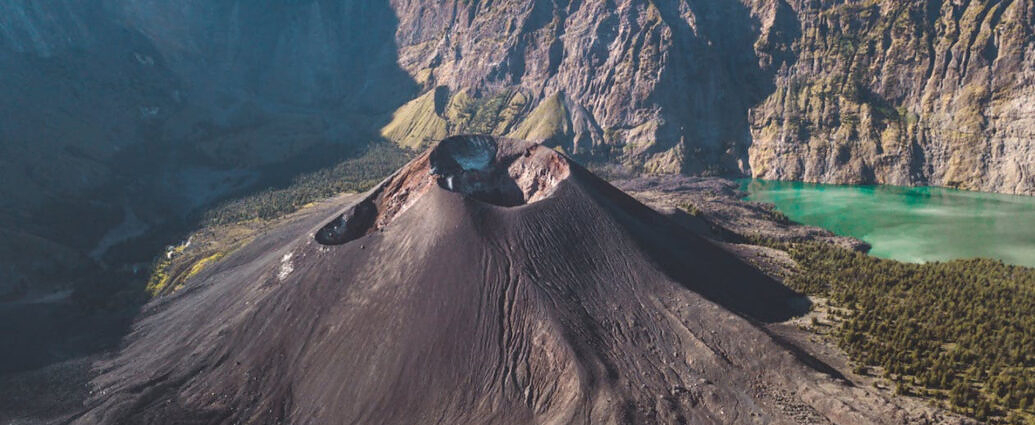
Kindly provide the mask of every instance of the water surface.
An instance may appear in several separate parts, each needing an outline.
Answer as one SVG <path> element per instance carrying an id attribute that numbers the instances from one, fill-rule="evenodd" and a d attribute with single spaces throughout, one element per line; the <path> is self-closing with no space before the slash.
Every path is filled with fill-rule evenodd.
<path id="1" fill-rule="evenodd" d="M 871 255 L 911 262 L 925 262 L 977 257 L 996 258 L 1008 263 L 1035 267 L 1035 197 L 993 194 L 931 187 L 853 186 L 767 181 L 746 179 L 741 181 L 743 189 L 749 193 L 748 200 L 774 203 L 779 210 L 795 221 L 825 228 L 838 234 L 856 237 L 872 244 Z"/>

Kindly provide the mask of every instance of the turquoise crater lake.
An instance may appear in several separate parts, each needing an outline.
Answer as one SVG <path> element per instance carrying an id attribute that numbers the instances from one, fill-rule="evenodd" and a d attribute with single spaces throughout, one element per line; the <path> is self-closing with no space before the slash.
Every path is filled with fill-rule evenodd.
<path id="1" fill-rule="evenodd" d="M 873 247 L 870 253 L 876 256 L 910 262 L 926 262 L 978 257 L 1001 259 L 1007 263 L 1035 267 L 1035 197 L 992 194 L 931 187 L 867 186 L 832 185 L 743 179 L 741 183 L 750 200 L 773 203 L 782 212 L 795 221 L 825 228 L 841 235 L 852 236 L 870 243 Z"/>

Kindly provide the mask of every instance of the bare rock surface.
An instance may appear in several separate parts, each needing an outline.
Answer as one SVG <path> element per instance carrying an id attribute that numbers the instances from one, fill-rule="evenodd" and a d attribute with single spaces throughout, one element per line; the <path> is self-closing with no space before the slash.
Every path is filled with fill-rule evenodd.
<path id="1" fill-rule="evenodd" d="M 925 421 L 886 396 L 853 385 L 833 368 L 787 343 L 764 326 L 799 314 L 794 293 L 711 242 L 659 214 L 545 146 L 514 140 L 466 136 L 446 140 L 409 164 L 358 201 L 272 230 L 186 281 L 184 288 L 150 303 L 122 351 L 102 365 L 86 408 L 69 421 L 78 424 L 152 423 L 593 423 L 812 424 L 963 423 L 951 416 Z M 320 230 L 339 225 L 352 230 L 349 240 L 319 240 Z M 349 228 L 358 208 L 369 208 L 370 217 Z M 521 199 L 489 195 L 513 190 Z M 540 182 L 534 194 L 528 182 Z"/>
<path id="2" fill-rule="evenodd" d="M 1027 1 L 974 1 L 962 2 L 881 0 L 877 1 L 788 1 L 801 30 L 795 41 L 794 58 L 773 80 L 777 89 L 751 111 L 752 145 L 750 149 L 751 175 L 764 178 L 833 183 L 877 183 L 901 185 L 932 185 L 1017 194 L 1035 194 L 1035 176 L 1030 171 L 1035 163 L 1035 110 L 1030 106 L 1035 95 L 1035 65 L 1033 61 L 1035 6 Z"/>

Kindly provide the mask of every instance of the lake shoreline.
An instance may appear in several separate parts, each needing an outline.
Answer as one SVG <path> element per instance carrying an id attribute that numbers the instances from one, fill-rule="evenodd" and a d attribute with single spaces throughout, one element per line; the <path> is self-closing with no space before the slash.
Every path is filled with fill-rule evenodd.
<path id="1" fill-rule="evenodd" d="M 912 263 L 940 262 L 970 258 L 991 258 L 1010 264 L 1035 267 L 1035 230 L 1029 230 L 1035 219 L 1035 198 L 1021 195 L 1007 195 L 942 188 L 869 185 L 859 186 L 744 179 L 735 180 L 747 195 L 743 200 L 770 203 L 795 222 L 822 227 L 840 235 L 858 238 L 872 245 L 871 255 Z"/>

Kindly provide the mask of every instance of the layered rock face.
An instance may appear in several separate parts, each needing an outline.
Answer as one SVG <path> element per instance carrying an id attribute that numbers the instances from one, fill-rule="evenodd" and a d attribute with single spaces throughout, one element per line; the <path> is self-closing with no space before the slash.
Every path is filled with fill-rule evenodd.
<path id="1" fill-rule="evenodd" d="M 751 111 L 753 143 L 750 150 L 752 174 L 763 178 L 845 183 L 883 183 L 903 185 L 935 185 L 1006 193 L 1035 194 L 1035 108 L 1031 107 L 1035 98 L 1035 39 L 1032 32 L 1035 9 L 1030 1 L 804 1 L 794 6 L 802 26 L 801 38 L 796 41 L 796 61 L 778 72 L 775 92 Z"/>
<path id="2" fill-rule="evenodd" d="M 360 2 L 337 0 L 261 3 L 238 1 L 72 0 L 46 3 L 11 1 L 0 2 L 0 57 L 7 71 L 0 81 L 11 95 L 2 103 L 5 159 L 30 165 L 3 167 L 5 200 L 36 203 L 48 193 L 82 191 L 102 186 L 118 168 L 141 158 L 125 149 L 158 140 L 224 166 L 255 168 L 272 164 L 320 144 L 354 137 L 354 129 L 370 127 L 396 142 L 413 147 L 457 133 L 488 133 L 548 141 L 578 156 L 623 163 L 639 171 L 702 174 L 746 172 L 759 177 L 817 181 L 933 184 L 1012 193 L 1032 193 L 1031 106 L 1033 70 L 1032 4 L 1021 1 L 924 1 L 762 0 L 689 2 L 441 1 Z M 39 152 L 24 146 L 44 146 L 56 154 L 41 162 Z"/>
<path id="3" fill-rule="evenodd" d="M 393 122 L 383 130 L 386 137 L 414 146 L 455 132 L 486 132 L 533 140 L 544 140 L 578 156 L 623 162 L 635 169 L 653 172 L 723 173 L 747 171 L 747 150 L 750 140 L 746 111 L 772 91 L 771 76 L 789 47 L 780 43 L 796 32 L 793 20 L 783 18 L 792 12 L 782 3 L 766 1 L 743 4 L 735 2 L 655 2 L 632 0 L 614 2 L 426 2 L 397 0 L 392 3 L 400 18 L 396 36 L 401 66 L 429 92 L 396 112 Z M 761 59 L 753 47 L 761 37 L 787 33 L 771 43 Z"/>
<path id="4" fill-rule="evenodd" d="M 549 141 L 576 154 L 623 163 L 640 172 L 745 173 L 756 177 L 842 183 L 926 184 L 1011 193 L 1034 193 L 1032 111 L 1032 4 L 1018 1 L 831 1 L 653 2 L 634 0 L 606 4 L 602 2 L 398 2 L 392 3 L 400 18 L 397 34 L 401 65 L 428 91 L 399 110 L 382 134 L 411 147 L 456 132 L 488 132 Z"/>

